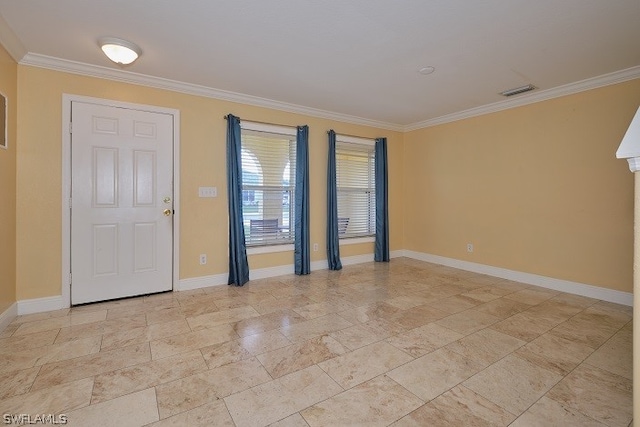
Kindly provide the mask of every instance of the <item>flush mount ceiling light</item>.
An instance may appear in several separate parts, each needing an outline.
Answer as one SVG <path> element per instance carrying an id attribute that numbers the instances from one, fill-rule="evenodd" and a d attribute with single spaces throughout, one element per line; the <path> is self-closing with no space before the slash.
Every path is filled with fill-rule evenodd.
<path id="1" fill-rule="evenodd" d="M 506 97 L 508 97 L 523 93 L 537 89 L 534 85 L 530 84 L 527 85 L 507 90 L 500 92 L 500 94 Z"/>
<path id="2" fill-rule="evenodd" d="M 435 71 L 435 67 L 431 66 L 427 66 L 419 69 L 418 71 L 420 74 L 427 75 L 432 73 Z"/>
<path id="3" fill-rule="evenodd" d="M 112 61 L 121 65 L 127 65 L 132 63 L 141 55 L 142 51 L 138 46 L 131 42 L 113 37 L 103 37 L 98 40 L 98 43 L 105 55 Z"/>

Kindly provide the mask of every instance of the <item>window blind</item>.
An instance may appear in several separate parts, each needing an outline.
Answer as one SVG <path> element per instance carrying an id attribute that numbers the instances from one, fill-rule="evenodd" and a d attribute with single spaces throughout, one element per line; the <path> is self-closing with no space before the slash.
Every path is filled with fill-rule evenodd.
<path id="1" fill-rule="evenodd" d="M 282 244 L 291 244 L 294 240 L 294 209 L 296 142 L 295 129 L 293 135 L 273 132 L 253 130 L 242 128 L 242 166 L 243 188 L 243 221 L 245 229 L 246 246 L 258 246 Z"/>
<path id="2" fill-rule="evenodd" d="M 338 212 L 338 232 L 339 238 L 361 237 L 375 235 L 375 153 L 373 144 L 368 144 L 345 142 L 338 140 L 336 144 L 336 173 Z"/>

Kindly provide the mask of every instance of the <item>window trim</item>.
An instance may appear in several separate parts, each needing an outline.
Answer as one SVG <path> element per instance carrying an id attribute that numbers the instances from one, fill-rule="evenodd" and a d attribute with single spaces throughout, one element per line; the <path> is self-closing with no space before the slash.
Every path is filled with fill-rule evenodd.
<path id="1" fill-rule="evenodd" d="M 350 245 L 354 244 L 371 243 L 375 242 L 375 234 L 371 236 L 357 237 L 348 237 L 339 239 L 339 245 Z"/>
<path id="2" fill-rule="evenodd" d="M 270 253 L 289 252 L 294 250 L 294 244 L 288 243 L 283 244 L 279 244 L 259 245 L 250 245 L 252 246 L 247 245 L 246 249 L 248 255 L 261 254 Z"/>
<path id="3" fill-rule="evenodd" d="M 375 147 L 375 139 L 351 136 L 336 134 L 336 143 L 341 143 L 339 142 L 347 143 L 372 146 Z"/>
<path id="4" fill-rule="evenodd" d="M 257 131 L 258 132 L 272 133 L 285 135 L 297 137 L 297 128 L 293 127 L 256 122 L 246 121 L 241 120 L 240 124 L 241 130 Z"/>

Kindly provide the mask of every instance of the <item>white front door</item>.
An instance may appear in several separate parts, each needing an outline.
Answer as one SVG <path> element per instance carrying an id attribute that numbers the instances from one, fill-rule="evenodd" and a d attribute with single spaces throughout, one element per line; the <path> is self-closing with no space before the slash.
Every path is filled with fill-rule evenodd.
<path id="1" fill-rule="evenodd" d="M 72 119 L 71 150 L 72 184 L 71 189 L 71 304 L 78 304 L 172 290 L 173 263 L 173 115 L 73 101 L 71 108 Z"/>

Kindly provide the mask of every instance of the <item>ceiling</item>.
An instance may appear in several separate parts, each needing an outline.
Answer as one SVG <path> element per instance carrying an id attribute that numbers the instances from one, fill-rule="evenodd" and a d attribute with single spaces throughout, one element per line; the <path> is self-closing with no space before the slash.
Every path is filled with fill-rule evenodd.
<path id="1" fill-rule="evenodd" d="M 330 113 L 349 121 L 374 123 L 384 127 L 405 129 L 455 114 L 492 105 L 508 105 L 498 92 L 531 83 L 539 89 L 516 97 L 522 102 L 563 87 L 613 74 L 627 79 L 640 77 L 640 0 L 341 0 L 244 0 L 230 1 L 208 0 L 0 0 L 0 41 L 18 62 L 26 64 L 55 64 L 75 70 L 132 80 L 201 89 L 215 97 L 243 100 L 285 110 Z M 134 42 L 142 48 L 144 54 L 131 66 L 121 67 L 110 62 L 96 45 L 100 36 L 114 36 Z M 436 67 L 431 75 L 419 74 L 418 69 L 428 66 Z"/>

